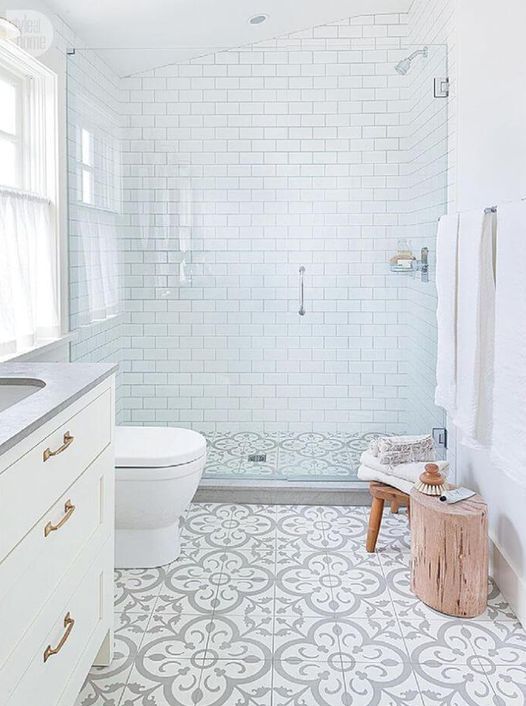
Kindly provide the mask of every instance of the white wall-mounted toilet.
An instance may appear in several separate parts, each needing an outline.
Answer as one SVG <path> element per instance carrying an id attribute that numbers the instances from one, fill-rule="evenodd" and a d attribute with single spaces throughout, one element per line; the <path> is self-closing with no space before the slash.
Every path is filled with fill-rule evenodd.
<path id="1" fill-rule="evenodd" d="M 121 426 L 116 428 L 115 439 L 116 511 L 115 563 L 117 568 L 150 568 L 165 565 L 176 559 L 180 552 L 180 520 L 192 499 L 198 486 L 206 461 L 206 440 L 202 435 L 192 430 L 169 427 L 131 427 Z"/>

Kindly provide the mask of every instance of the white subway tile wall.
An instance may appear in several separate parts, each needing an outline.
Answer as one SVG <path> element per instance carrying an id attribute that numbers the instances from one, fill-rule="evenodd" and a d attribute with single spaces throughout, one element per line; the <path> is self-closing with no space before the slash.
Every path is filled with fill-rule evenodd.
<path id="1" fill-rule="evenodd" d="M 130 217 L 125 240 L 126 290 L 130 319 L 123 344 L 123 421 L 140 424 L 185 424 L 208 431 L 406 431 L 407 386 L 403 291 L 408 283 L 389 274 L 386 264 L 404 230 L 400 228 L 403 189 L 408 81 L 392 68 L 403 55 L 407 31 L 407 15 L 358 17 L 244 49 L 219 53 L 179 65 L 172 65 L 123 81 L 127 126 L 124 131 L 124 212 Z M 305 266 L 305 317 L 299 317 L 299 266 Z"/>
<path id="2" fill-rule="evenodd" d="M 447 36 L 421 37 L 425 18 L 416 1 L 409 15 L 393 14 L 353 18 L 240 50 L 227 51 L 119 81 L 93 52 L 80 51 L 74 59 L 80 88 L 123 116 L 122 151 L 123 225 L 119 230 L 123 315 L 84 327 L 72 351 L 73 359 L 120 361 L 119 422 L 137 424 L 182 424 L 209 432 L 401 432 L 435 425 L 441 417 L 432 403 L 434 380 L 434 286 L 389 273 L 386 264 L 400 237 L 411 237 L 417 250 L 424 244 L 434 250 L 435 220 L 444 207 L 446 145 L 439 116 L 445 105 L 432 100 L 431 74 L 445 58 L 444 47 L 432 51 L 432 61 L 401 78 L 393 67 L 421 39 L 442 45 Z M 83 287 L 73 278 L 72 322 L 82 309 Z M 305 317 L 299 317 L 299 266 L 305 265 Z M 73 250 L 78 234 L 72 221 Z M 422 100 L 427 111 L 417 112 Z"/>

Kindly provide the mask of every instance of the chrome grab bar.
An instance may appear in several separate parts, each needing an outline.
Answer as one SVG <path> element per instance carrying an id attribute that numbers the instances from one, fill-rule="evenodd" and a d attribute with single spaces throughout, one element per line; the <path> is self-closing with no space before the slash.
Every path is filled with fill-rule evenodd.
<path id="1" fill-rule="evenodd" d="M 304 279 L 305 267 L 301 266 L 299 269 L 299 276 L 300 274 L 299 283 L 299 289 L 300 307 L 298 312 L 300 316 L 304 316 L 306 312 L 304 305 Z"/>

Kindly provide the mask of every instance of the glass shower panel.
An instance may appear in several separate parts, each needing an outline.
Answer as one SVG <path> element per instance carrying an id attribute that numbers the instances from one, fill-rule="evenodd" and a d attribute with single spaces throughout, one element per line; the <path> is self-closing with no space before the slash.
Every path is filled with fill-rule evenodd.
<path id="1" fill-rule="evenodd" d="M 435 334 L 434 247 L 437 221 L 447 203 L 447 99 L 434 98 L 434 79 L 448 76 L 445 47 L 429 47 L 427 57 L 417 56 L 404 76 L 394 66 L 415 51 L 415 47 L 377 46 L 373 52 L 349 50 L 350 39 L 320 42 L 307 36 L 278 39 L 267 45 L 224 51 L 185 61 L 178 58 L 123 79 L 110 74 L 118 89 L 121 214 L 117 234 L 120 275 L 118 327 L 106 327 L 92 322 L 83 332 L 83 354 L 118 357 L 120 364 L 118 419 L 119 423 L 188 426 L 204 433 L 209 440 L 209 460 L 204 477 L 211 480 L 355 481 L 360 454 L 378 434 L 423 433 L 443 424 L 443 414 L 433 406 Z M 401 240 L 408 241 L 417 261 L 424 246 L 430 251 L 429 282 L 416 267 L 409 273 L 393 273 L 388 265 Z M 71 72 L 78 72 L 79 54 L 104 71 L 88 49 L 70 58 Z M 124 67 L 127 59 L 116 51 L 105 57 L 113 66 Z M 87 171 L 85 193 L 89 193 L 89 160 L 84 162 L 82 140 L 79 169 Z"/>

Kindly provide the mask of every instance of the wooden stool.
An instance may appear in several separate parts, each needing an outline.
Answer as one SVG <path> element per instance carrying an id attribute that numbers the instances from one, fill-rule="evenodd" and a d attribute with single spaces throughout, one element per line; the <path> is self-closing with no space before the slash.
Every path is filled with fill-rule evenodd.
<path id="1" fill-rule="evenodd" d="M 411 588 L 418 598 L 435 610 L 456 617 L 474 617 L 484 612 L 487 604 L 488 555 L 488 519 L 487 506 L 483 499 L 477 495 L 458 503 L 449 505 L 432 496 L 427 496 L 413 489 L 411 493 L 411 539 L 412 573 Z"/>
<path id="2" fill-rule="evenodd" d="M 391 486 L 375 481 L 371 481 L 369 485 L 369 490 L 372 497 L 372 504 L 370 513 L 366 545 L 367 552 L 371 553 L 375 552 L 377 540 L 382 520 L 385 501 L 390 502 L 392 513 L 397 513 L 400 507 L 407 507 L 409 515 L 410 507 L 410 500 L 407 494 Z"/>

